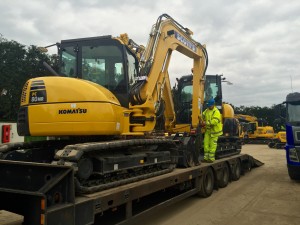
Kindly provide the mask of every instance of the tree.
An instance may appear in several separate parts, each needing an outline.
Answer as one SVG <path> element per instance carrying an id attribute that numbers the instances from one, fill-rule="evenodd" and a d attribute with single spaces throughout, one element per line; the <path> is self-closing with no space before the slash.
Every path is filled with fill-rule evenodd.
<path id="1" fill-rule="evenodd" d="M 273 126 L 275 119 L 277 119 L 279 116 L 275 105 L 274 105 L 271 107 L 249 106 L 251 107 L 247 106 L 248 107 L 241 105 L 243 106 L 235 107 L 234 106 L 234 110 L 236 114 L 243 114 L 247 115 L 254 116 L 262 121 L 266 121 L 263 123 L 263 127 L 264 126 L 268 125 Z"/>
<path id="2" fill-rule="evenodd" d="M 19 108 L 22 89 L 27 80 L 34 77 L 45 76 L 49 75 L 49 73 L 43 65 L 43 61 L 46 61 L 53 65 L 58 62 L 54 56 L 50 57 L 44 53 L 37 50 L 36 46 L 31 46 L 27 47 L 17 42 L 12 40 L 10 41 L 4 38 L 0 34 L 0 104 L 0 121 L 17 121 L 17 113 Z"/>

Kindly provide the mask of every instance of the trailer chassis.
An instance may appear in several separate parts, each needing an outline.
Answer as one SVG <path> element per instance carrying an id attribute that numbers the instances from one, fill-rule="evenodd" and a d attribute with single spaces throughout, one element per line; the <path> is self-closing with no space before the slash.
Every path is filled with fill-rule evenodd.
<path id="1" fill-rule="evenodd" d="M 58 225 L 62 224 L 67 225 L 75 225 L 102 224 L 102 220 L 105 220 L 105 216 L 109 215 L 108 221 L 103 222 L 103 224 L 128 224 L 135 219 L 149 212 L 172 204 L 194 195 L 198 195 L 202 197 L 209 197 L 215 189 L 226 187 L 230 181 L 238 180 L 240 176 L 255 167 L 263 164 L 247 154 L 241 154 L 217 160 L 213 163 L 203 163 L 198 166 L 187 168 L 179 168 L 169 173 L 102 191 L 90 194 L 75 194 L 74 173 L 72 167 L 54 165 L 42 163 L 19 162 L 6 160 L 0 160 L 0 209 L 16 213 L 24 216 L 23 224 L 38 225 Z M 156 194 L 161 194 L 160 200 L 145 204 L 147 207 L 140 207 L 140 202 L 146 201 L 147 197 Z M 117 214 L 117 212 L 123 216 L 119 218 L 110 215 Z"/>

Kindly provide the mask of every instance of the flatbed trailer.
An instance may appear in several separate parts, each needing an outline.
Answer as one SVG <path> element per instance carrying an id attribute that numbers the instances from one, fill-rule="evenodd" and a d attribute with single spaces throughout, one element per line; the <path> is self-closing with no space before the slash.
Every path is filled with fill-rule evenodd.
<path id="1" fill-rule="evenodd" d="M 239 154 L 227 158 L 219 159 L 212 163 L 203 163 L 198 166 L 187 168 L 177 168 L 172 172 L 143 180 L 97 192 L 90 194 L 81 194 L 75 193 L 74 172 L 71 167 L 45 164 L 41 163 L 34 163 L 0 160 L 0 210 L 5 210 L 25 216 L 22 224 L 39 225 L 77 225 L 100 224 L 128 224 L 138 217 L 154 209 L 158 209 L 169 205 L 194 195 L 198 195 L 202 197 L 209 197 L 215 189 L 226 187 L 230 181 L 238 180 L 241 175 L 255 167 L 259 166 L 263 164 L 249 155 L 245 154 Z"/>

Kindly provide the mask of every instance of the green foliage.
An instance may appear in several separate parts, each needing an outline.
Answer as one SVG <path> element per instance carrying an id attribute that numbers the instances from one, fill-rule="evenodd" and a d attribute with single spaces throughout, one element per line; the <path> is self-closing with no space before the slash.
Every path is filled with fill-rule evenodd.
<path id="1" fill-rule="evenodd" d="M 57 64 L 57 59 L 53 56 L 49 56 L 37 50 L 36 46 L 31 46 L 27 47 L 17 42 L 12 40 L 8 40 L 0 36 L 0 121 L 16 121 L 17 117 L 17 113 L 19 108 L 21 94 L 23 86 L 27 80 L 34 77 L 45 76 L 50 74 L 43 65 L 43 61 L 45 61 L 52 66 Z"/>

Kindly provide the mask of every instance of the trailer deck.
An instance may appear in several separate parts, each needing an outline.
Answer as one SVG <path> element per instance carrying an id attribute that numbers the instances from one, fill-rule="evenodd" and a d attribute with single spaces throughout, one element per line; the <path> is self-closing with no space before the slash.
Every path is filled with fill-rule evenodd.
<path id="1" fill-rule="evenodd" d="M 138 217 L 152 210 L 172 204 L 193 195 L 199 195 L 204 197 L 208 197 L 214 189 L 224 185 L 224 168 L 229 168 L 230 175 L 231 179 L 238 179 L 241 173 L 251 169 L 252 166 L 258 166 L 262 164 L 246 154 L 241 154 L 217 160 L 213 163 L 203 163 L 199 166 L 188 168 L 177 168 L 173 172 L 155 177 L 94 193 L 81 195 L 74 192 L 74 174 L 71 167 L 37 163 L 19 162 L 0 160 L 0 175 L 2 178 L 0 182 L 0 196 L 2 200 L 0 204 L 1 209 L 24 215 L 24 224 L 51 224 L 80 225 L 93 224 L 96 218 L 98 224 L 101 220 L 106 221 L 105 224 L 126 224 Z M 209 176 L 209 171 L 213 171 L 213 177 Z M 148 201 L 150 195 L 153 200 Z M 152 197 L 156 195 L 160 195 L 160 197 Z"/>

